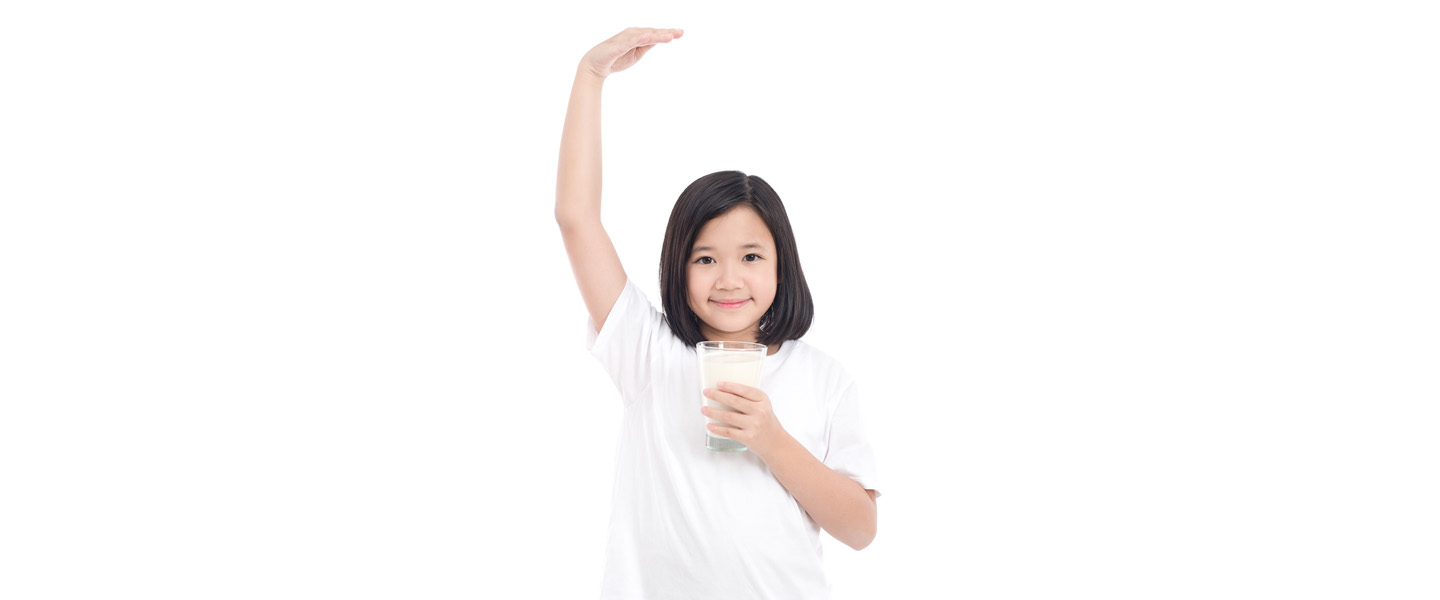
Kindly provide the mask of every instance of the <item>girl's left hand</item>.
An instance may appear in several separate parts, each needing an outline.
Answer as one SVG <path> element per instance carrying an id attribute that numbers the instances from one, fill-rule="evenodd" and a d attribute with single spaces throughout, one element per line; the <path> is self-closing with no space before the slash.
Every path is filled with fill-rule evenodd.
<path id="1" fill-rule="evenodd" d="M 769 451 L 777 447 L 788 435 L 775 416 L 771 402 L 767 395 L 760 389 L 731 382 L 720 382 L 717 387 L 704 390 L 704 396 L 738 411 L 733 412 L 701 406 L 701 414 L 726 424 L 707 424 L 707 429 L 714 433 L 728 437 L 742 443 L 763 460 Z"/>

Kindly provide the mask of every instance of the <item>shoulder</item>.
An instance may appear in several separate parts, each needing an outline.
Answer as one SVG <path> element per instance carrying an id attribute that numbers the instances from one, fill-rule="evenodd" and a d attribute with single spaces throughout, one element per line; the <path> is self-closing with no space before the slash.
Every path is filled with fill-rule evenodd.
<path id="1" fill-rule="evenodd" d="M 587 347 L 593 352 L 616 352 L 632 358 L 660 351 L 672 352 L 686 347 L 670 327 L 664 313 L 660 311 L 636 282 L 627 278 L 625 286 L 605 319 L 602 330 L 596 330 L 593 318 L 588 319 Z"/>
<path id="2" fill-rule="evenodd" d="M 786 362 L 795 364 L 797 370 L 805 371 L 819 384 L 826 385 L 838 390 L 852 385 L 854 381 L 850 374 L 841 362 L 822 350 L 802 340 L 791 340 L 783 343 L 782 352 L 788 346 L 790 347 Z"/>
<path id="3" fill-rule="evenodd" d="M 665 315 L 651 298 L 641 287 L 638 283 L 627 277 L 626 286 L 622 293 L 621 298 L 632 318 L 636 320 L 644 321 L 652 325 L 662 326 L 665 331 L 669 331 L 668 323 Z"/>

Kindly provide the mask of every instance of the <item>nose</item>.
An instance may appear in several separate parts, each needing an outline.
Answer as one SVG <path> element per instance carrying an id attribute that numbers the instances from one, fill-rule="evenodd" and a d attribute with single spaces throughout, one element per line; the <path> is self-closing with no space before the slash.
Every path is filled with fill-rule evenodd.
<path id="1" fill-rule="evenodd" d="M 719 289 L 738 289 L 741 285 L 741 280 L 738 266 L 727 260 L 721 267 L 719 276 L 716 281 L 716 287 Z"/>

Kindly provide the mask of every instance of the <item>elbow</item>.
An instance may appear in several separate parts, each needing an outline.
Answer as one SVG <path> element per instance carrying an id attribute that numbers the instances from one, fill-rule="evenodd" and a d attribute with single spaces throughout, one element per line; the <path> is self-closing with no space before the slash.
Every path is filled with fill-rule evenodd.
<path id="1" fill-rule="evenodd" d="M 568 224 L 576 220 L 576 212 L 573 207 L 557 198 L 554 211 L 554 216 L 556 221 L 562 228 Z"/>
<path id="2" fill-rule="evenodd" d="M 863 533 L 846 543 L 848 546 L 857 551 L 863 550 L 873 542 L 875 535 L 874 529 L 873 528 L 867 532 Z"/>
<path id="3" fill-rule="evenodd" d="M 555 214 L 555 219 L 562 232 L 585 226 L 591 223 L 599 223 L 599 216 L 595 214 L 581 213 L 571 210 L 565 210 L 557 207 Z"/>
<path id="4" fill-rule="evenodd" d="M 857 551 L 862 550 L 870 545 L 873 541 L 877 532 L 877 522 L 876 513 L 872 512 L 868 521 L 864 527 L 853 535 L 850 539 L 845 541 L 846 545 Z"/>

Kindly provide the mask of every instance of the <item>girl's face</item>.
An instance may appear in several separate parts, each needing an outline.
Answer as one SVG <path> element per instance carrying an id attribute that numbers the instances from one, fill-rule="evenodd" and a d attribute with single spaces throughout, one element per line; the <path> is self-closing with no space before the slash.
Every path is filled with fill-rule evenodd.
<path id="1" fill-rule="evenodd" d="M 706 223 L 698 234 L 686 267 L 689 306 L 700 319 L 700 329 L 706 340 L 756 342 L 759 332 L 759 322 L 774 301 L 777 287 L 777 266 L 773 236 L 759 215 L 748 205 L 739 205 Z"/>

